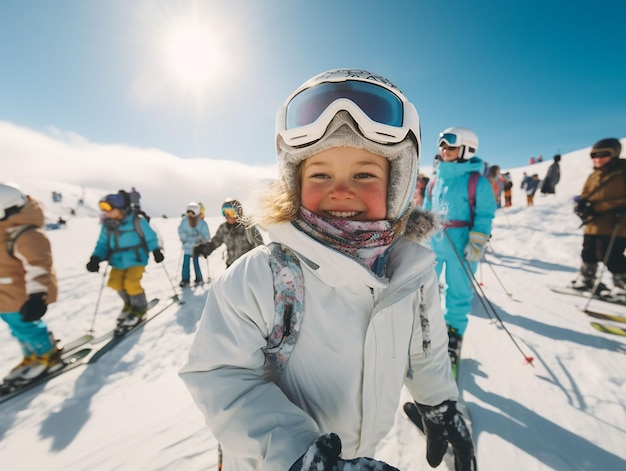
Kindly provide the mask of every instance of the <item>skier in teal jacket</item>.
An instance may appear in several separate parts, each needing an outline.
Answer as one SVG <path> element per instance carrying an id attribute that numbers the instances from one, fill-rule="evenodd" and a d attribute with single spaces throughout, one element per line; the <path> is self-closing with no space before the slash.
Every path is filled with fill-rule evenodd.
<path id="1" fill-rule="evenodd" d="M 490 237 L 493 219 L 496 211 L 496 203 L 490 182 L 481 174 L 484 167 L 484 161 L 475 155 L 478 147 L 478 137 L 468 129 L 455 127 L 447 129 L 440 134 L 438 143 L 442 158 L 437 168 L 437 173 L 433 183 L 426 192 L 424 203 L 424 209 L 438 211 L 445 219 L 445 230 L 433 236 L 431 240 L 432 247 L 437 257 L 436 273 L 440 276 L 445 266 L 445 306 L 444 313 L 449 332 L 452 348 L 457 340 L 459 345 L 467 326 L 473 295 L 472 281 L 470 277 L 476 270 L 486 244 Z M 470 184 L 470 175 L 474 172 L 479 172 L 473 190 Z M 474 201 L 470 205 L 470 195 Z"/>

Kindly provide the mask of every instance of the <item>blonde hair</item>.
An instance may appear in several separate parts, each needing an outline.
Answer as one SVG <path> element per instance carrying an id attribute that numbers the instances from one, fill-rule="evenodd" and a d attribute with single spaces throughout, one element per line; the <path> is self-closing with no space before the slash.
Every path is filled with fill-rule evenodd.
<path id="1" fill-rule="evenodd" d="M 258 203 L 257 210 L 251 218 L 252 222 L 262 227 L 267 227 L 274 224 L 294 221 L 298 218 L 301 202 L 301 183 L 300 178 L 302 166 L 300 164 L 297 174 L 298 176 L 293 189 L 288 189 L 286 185 L 282 179 L 274 180 L 270 182 L 265 186 L 263 194 L 258 199 Z"/>

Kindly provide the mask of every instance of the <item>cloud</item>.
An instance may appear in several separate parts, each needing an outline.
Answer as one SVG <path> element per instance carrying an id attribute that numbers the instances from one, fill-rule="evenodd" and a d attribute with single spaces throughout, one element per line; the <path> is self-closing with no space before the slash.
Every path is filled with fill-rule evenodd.
<path id="1" fill-rule="evenodd" d="M 157 149 L 138 148 L 120 144 L 97 144 L 70 132 L 63 132 L 52 128 L 45 134 L 7 122 L 0 121 L 0 153 L 3 157 L 3 179 L 18 182 L 27 179 L 61 181 L 84 187 L 104 189 L 111 192 L 135 186 L 142 195 L 142 205 L 153 214 L 177 215 L 183 212 L 189 201 L 202 201 L 207 209 L 207 214 L 219 213 L 223 199 L 235 196 L 245 201 L 251 190 L 263 179 L 276 178 L 276 166 L 253 166 L 226 160 L 204 159 L 184 159 Z"/>

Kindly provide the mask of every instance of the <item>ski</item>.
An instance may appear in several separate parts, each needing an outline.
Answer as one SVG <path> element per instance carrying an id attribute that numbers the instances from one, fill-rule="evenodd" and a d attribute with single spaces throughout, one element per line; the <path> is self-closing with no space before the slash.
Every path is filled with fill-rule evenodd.
<path id="1" fill-rule="evenodd" d="M 565 286 L 551 285 L 547 285 L 548 289 L 552 291 L 557 293 L 570 295 L 574 296 L 583 297 L 589 299 L 591 295 L 590 291 L 584 291 L 578 290 Z M 597 300 L 603 301 L 608 303 L 626 306 L 626 303 L 608 296 L 602 296 L 598 294 L 595 294 L 592 299 Z"/>
<path id="2" fill-rule="evenodd" d="M 30 381 L 22 382 L 13 382 L 0 384 L 0 403 L 2 403 L 40 385 L 45 383 L 54 378 L 74 369 L 86 363 L 85 359 L 91 352 L 92 348 L 84 348 L 79 350 L 75 350 L 61 355 L 61 362 L 56 365 L 38 377 Z"/>
<path id="3" fill-rule="evenodd" d="M 64 354 L 69 353 L 93 341 L 94 337 L 90 334 L 84 334 L 82 336 L 72 340 L 60 346 Z"/>
<path id="4" fill-rule="evenodd" d="M 617 322 L 626 323 L 626 317 L 621 316 L 612 314 L 609 314 L 597 311 L 587 309 L 582 311 L 586 314 L 595 318 L 606 320 Z"/>
<path id="5" fill-rule="evenodd" d="M 111 339 L 91 356 L 88 362 L 89 364 L 97 362 L 103 355 L 107 353 L 120 343 L 124 339 L 134 332 L 143 327 L 147 323 L 155 318 L 169 307 L 178 302 L 177 297 L 171 297 L 169 301 L 160 309 L 156 311 L 149 311 L 139 323 L 132 327 L 121 330 L 116 334 L 114 333 Z"/>
<path id="6" fill-rule="evenodd" d="M 616 326 L 595 322 L 591 322 L 590 325 L 600 332 L 610 334 L 622 336 L 626 336 L 626 329 Z"/>
<path id="7" fill-rule="evenodd" d="M 114 336 L 116 331 L 118 328 L 116 325 L 116 327 L 102 335 L 93 339 L 90 343 L 95 344 L 101 343 L 109 339 Z M 160 299 L 158 298 L 153 298 L 148 302 L 147 307 L 148 311 L 154 307 L 159 303 Z"/>

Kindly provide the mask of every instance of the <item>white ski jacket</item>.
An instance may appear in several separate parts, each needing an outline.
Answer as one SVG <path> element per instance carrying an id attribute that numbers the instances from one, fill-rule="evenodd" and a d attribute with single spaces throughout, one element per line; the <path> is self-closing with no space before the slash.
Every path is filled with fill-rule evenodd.
<path id="1" fill-rule="evenodd" d="M 278 378 L 266 361 L 262 350 L 273 327 L 274 309 L 273 279 L 269 264 L 269 249 L 260 246 L 242 257 L 211 284 L 203 314 L 185 366 L 180 373 L 214 435 L 224 449 L 224 468 L 230 471 L 287 471 L 321 433 L 334 432 L 342 439 L 342 458 L 373 457 L 377 445 L 393 426 L 402 386 L 406 385 L 417 403 L 432 405 L 458 398 L 458 390 L 452 376 L 447 350 L 448 335 L 441 311 L 432 251 L 418 244 L 401 238 L 391 250 L 388 261 L 388 280 L 379 278 L 355 261 L 319 243 L 289 224 L 280 224 L 269 228 L 270 239 L 288 246 L 298 254 L 304 272 L 305 311 L 298 339 L 284 372 Z"/>

